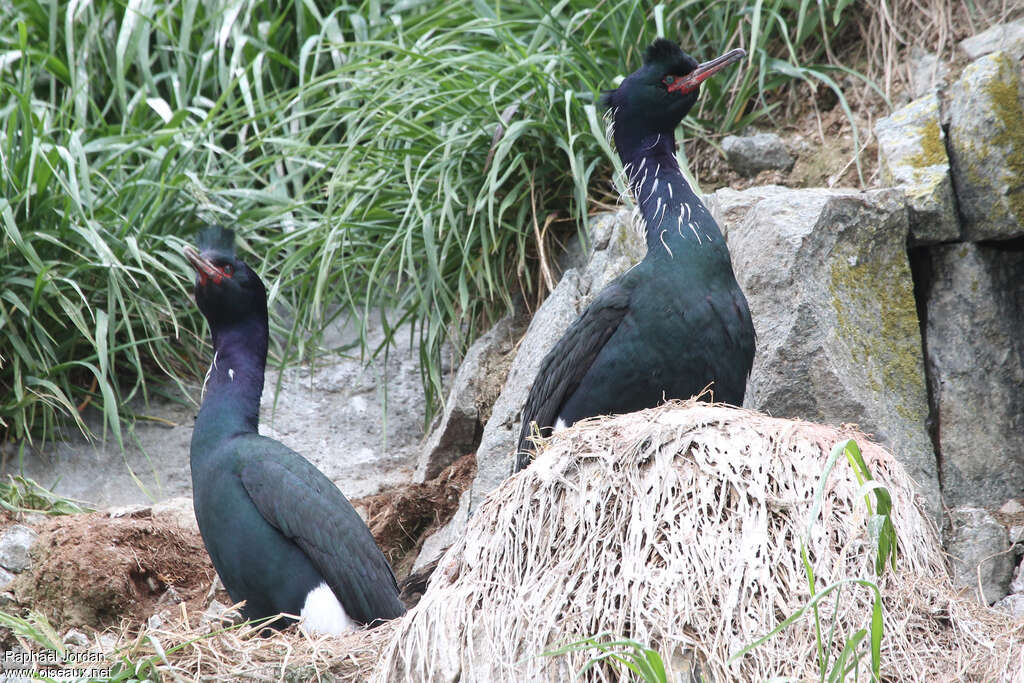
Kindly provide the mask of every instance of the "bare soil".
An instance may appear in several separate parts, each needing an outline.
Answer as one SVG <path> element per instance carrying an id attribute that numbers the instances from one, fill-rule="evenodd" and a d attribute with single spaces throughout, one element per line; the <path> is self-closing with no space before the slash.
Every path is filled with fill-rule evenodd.
<path id="1" fill-rule="evenodd" d="M 182 528 L 172 520 L 149 517 L 130 517 L 112 518 L 103 512 L 47 519 L 36 526 L 39 536 L 31 551 L 32 567 L 14 581 L 14 591 L 18 602 L 44 614 L 55 627 L 85 626 L 97 629 L 118 625 L 125 616 L 133 621 L 143 621 L 164 605 L 186 602 L 192 610 L 202 612 L 206 605 L 201 605 L 213 582 L 215 574 L 199 534 Z"/>
<path id="2" fill-rule="evenodd" d="M 476 472 L 475 454 L 468 454 L 457 460 L 440 473 L 438 477 L 425 483 L 411 483 L 374 495 L 355 500 L 352 504 L 365 510 L 370 530 L 387 558 L 400 582 L 408 576 L 425 539 L 448 522 L 456 512 L 462 492 L 470 485 Z"/>
<path id="3" fill-rule="evenodd" d="M 61 633 L 72 627 L 98 631 L 126 626 L 134 632 L 152 616 L 202 615 L 214 600 L 230 605 L 230 599 L 221 587 L 214 591 L 216 575 L 199 534 L 171 514 L 155 514 L 145 508 L 130 515 L 113 518 L 106 512 L 46 518 L 39 521 L 19 521 L 33 526 L 40 535 L 31 550 L 32 566 L 10 586 L 18 605 L 42 614 Z M 448 467 L 434 481 L 406 485 L 352 502 L 367 513 L 369 526 L 400 580 L 407 576 L 426 536 L 443 526 L 455 513 L 463 490 L 469 485 L 476 471 L 475 456 L 469 453 Z M 19 520 L 5 511 L 0 511 L 0 527 L 6 527 Z"/>

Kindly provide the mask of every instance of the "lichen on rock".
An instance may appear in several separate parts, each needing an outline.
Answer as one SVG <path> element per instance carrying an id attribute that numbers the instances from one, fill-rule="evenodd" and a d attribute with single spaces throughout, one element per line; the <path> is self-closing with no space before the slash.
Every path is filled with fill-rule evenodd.
<path id="1" fill-rule="evenodd" d="M 1024 235 L 1024 132 L 1020 124 L 1024 119 L 1024 87 L 1021 82 L 1020 68 L 1006 53 L 997 52 L 977 60 L 966 67 L 961 77 L 951 88 L 949 103 L 950 126 L 949 133 L 954 185 L 964 223 L 964 238 L 971 241 L 1014 238 Z"/>
<path id="2" fill-rule="evenodd" d="M 899 186 L 906 192 L 910 214 L 911 241 L 920 245 L 956 239 L 960 235 L 954 202 L 949 163 L 940 121 L 939 104 L 937 94 L 933 92 L 916 100 L 877 122 L 875 128 L 879 143 L 879 157 L 884 182 L 890 185 Z"/>

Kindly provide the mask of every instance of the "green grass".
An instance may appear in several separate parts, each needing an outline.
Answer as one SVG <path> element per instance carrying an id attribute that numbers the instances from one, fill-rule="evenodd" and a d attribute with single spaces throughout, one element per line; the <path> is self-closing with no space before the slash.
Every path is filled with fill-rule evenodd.
<path id="1" fill-rule="evenodd" d="M 686 124 L 688 135 L 735 130 L 772 114 L 781 87 L 796 80 L 816 80 L 838 91 L 824 38 L 842 32 L 849 2 L 684 2 L 652 7 L 637 0 L 539 2 L 439 2 L 277 3 L 182 0 L 74 3 L 15 0 L 0 7 L 0 419 L 8 440 L 51 438 L 61 423 L 91 432 L 82 417 L 86 405 L 100 411 L 104 434 L 123 444 L 122 421 L 154 392 L 153 379 L 200 377 L 206 365 L 204 326 L 191 301 L 189 269 L 178 252 L 200 224 L 217 221 L 239 229 L 248 258 L 270 282 L 276 363 L 314 356 L 327 323 L 352 315 L 364 324 L 387 309 L 385 348 L 402 323 L 413 323 L 430 406 L 440 399 L 440 350 L 447 339 L 461 350 L 511 306 L 518 292 L 538 297 L 535 226 L 555 219 L 563 234 L 583 225 L 593 196 L 611 192 L 614 162 L 594 98 L 639 64 L 642 50 L 659 32 L 678 39 L 701 60 L 740 45 L 750 50 L 750 62 L 707 84 L 700 109 Z"/>
<path id="2" fill-rule="evenodd" d="M 780 632 L 794 625 L 809 613 L 813 618 L 820 681 L 857 681 L 861 679 L 863 658 L 867 657 L 870 667 L 868 673 L 874 681 L 881 681 L 881 645 L 884 635 L 882 595 L 877 583 L 869 579 L 843 578 L 821 588 L 817 583 L 814 569 L 808 557 L 806 540 L 820 515 L 826 481 L 835 464 L 844 456 L 855 473 L 869 511 L 868 531 L 876 551 L 875 572 L 880 577 L 888 564 L 894 570 L 899 546 L 891 519 L 891 497 L 886 489 L 873 478 L 856 442 L 849 438 L 833 447 L 818 486 L 801 549 L 801 555 L 811 596 L 807 603 L 767 633 L 731 656 L 730 663 L 736 661 Z M 839 596 L 848 586 L 861 586 L 873 593 L 871 622 L 848 634 L 838 633 L 834 612 L 831 623 L 821 617 L 820 604 L 833 593 L 835 611 L 839 609 Z M 870 501 L 873 493 L 876 505 Z M 837 644 L 842 648 L 836 653 Z"/>
<path id="3" fill-rule="evenodd" d="M 622 675 L 622 680 L 637 680 L 646 683 L 667 683 L 667 675 L 663 660 L 658 652 L 633 640 L 612 638 L 608 633 L 573 642 L 555 650 L 543 653 L 543 656 L 559 656 L 574 652 L 597 651 L 577 674 L 577 678 L 583 677 L 590 669 L 603 664 L 608 664 Z"/>
<path id="4" fill-rule="evenodd" d="M 0 481 L 0 507 L 16 514 L 28 512 L 42 512 L 51 516 L 84 513 L 93 510 L 79 501 L 64 497 L 51 491 L 30 478 L 19 476 L 8 476 L 8 480 L 4 482 Z"/>

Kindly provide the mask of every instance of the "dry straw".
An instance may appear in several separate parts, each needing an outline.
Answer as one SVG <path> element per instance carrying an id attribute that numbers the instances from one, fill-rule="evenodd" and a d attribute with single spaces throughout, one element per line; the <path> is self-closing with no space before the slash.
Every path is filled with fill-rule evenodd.
<path id="1" fill-rule="evenodd" d="M 882 677 L 890 681 L 1013 680 L 1020 675 L 1024 627 L 952 593 L 934 525 L 923 515 L 911 481 L 894 457 L 855 431 L 780 419 L 722 406 L 678 403 L 612 419 L 586 421 L 551 439 L 532 467 L 506 482 L 479 507 L 462 539 L 444 556 L 421 603 L 399 623 L 374 678 L 381 681 L 568 681 L 590 658 L 586 652 L 546 658 L 542 653 L 583 637 L 604 633 L 633 639 L 659 650 L 675 678 L 697 664 L 699 674 L 716 681 L 819 678 L 812 621 L 797 622 L 733 664 L 729 657 L 802 607 L 811 596 L 799 548 L 804 535 L 819 589 L 844 577 L 876 580 L 885 599 Z M 876 579 L 864 495 L 851 468 L 841 459 L 829 476 L 818 520 L 808 519 L 828 454 L 836 442 L 856 438 L 874 477 L 889 489 L 900 550 L 895 571 Z M 848 634 L 870 625 L 872 592 L 852 585 L 822 607 L 825 629 L 836 623 L 835 657 Z M 594 667 L 586 676 L 596 680 L 619 680 L 615 671 Z"/>
<path id="2" fill-rule="evenodd" d="M 551 438 L 532 467 L 505 482 L 476 511 L 465 534 L 443 557 L 422 602 L 401 620 L 336 638 L 309 638 L 294 629 L 263 638 L 250 625 L 223 630 L 186 613 L 166 615 L 164 627 L 123 632 L 108 661 L 150 662 L 167 681 L 569 681 L 596 651 L 548 657 L 541 654 L 585 637 L 606 633 L 632 639 L 659 651 L 670 669 L 669 681 L 681 680 L 696 665 L 696 675 L 715 681 L 760 681 L 783 675 L 793 680 L 819 680 L 814 623 L 807 615 L 734 663 L 728 658 L 802 608 L 811 596 L 799 549 L 805 538 L 818 589 L 845 578 L 875 580 L 885 600 L 881 675 L 884 680 L 1024 682 L 1024 625 L 952 591 L 935 529 L 915 498 L 914 485 L 894 457 L 856 431 L 781 419 L 723 406 L 678 402 L 653 410 L 581 423 Z M 829 452 L 836 443 L 855 438 L 872 473 L 890 491 L 899 552 L 895 570 L 875 577 L 875 547 L 869 536 L 865 493 L 845 459 L 840 458 L 827 479 L 818 518 L 809 520 Z M 835 626 L 832 660 L 853 631 L 871 625 L 872 591 L 850 583 L 820 604 L 824 630 Z M 620 672 L 598 666 L 587 671 L 587 680 L 621 681 Z M 869 680 L 870 666 L 864 665 L 861 680 Z"/>
<path id="3" fill-rule="evenodd" d="M 114 644 L 99 644 L 111 665 L 121 662 L 132 662 L 140 675 L 148 679 L 154 669 L 158 670 L 161 681 L 188 682 L 299 682 L 359 683 L 368 680 L 378 662 L 382 647 L 391 636 L 397 621 L 369 630 L 354 631 L 337 637 L 308 635 L 293 627 L 283 632 L 273 631 L 248 624 L 232 625 L 202 620 L 182 612 L 165 625 L 143 629 L 137 636 L 128 624 L 118 635 Z M 121 675 L 111 680 L 137 680 L 136 676 L 128 677 Z M 140 667 L 140 663 L 149 660 L 153 667 Z"/>

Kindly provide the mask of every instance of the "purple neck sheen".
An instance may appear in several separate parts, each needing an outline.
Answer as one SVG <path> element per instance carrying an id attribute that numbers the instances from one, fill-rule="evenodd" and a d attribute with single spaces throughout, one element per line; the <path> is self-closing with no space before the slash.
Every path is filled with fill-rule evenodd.
<path id="1" fill-rule="evenodd" d="M 260 400 L 263 389 L 268 340 L 268 328 L 266 320 L 247 319 L 228 327 L 213 328 L 214 358 L 207 376 L 203 401 L 195 429 L 207 431 L 212 435 L 225 437 L 247 432 L 256 432 L 258 427 Z"/>

